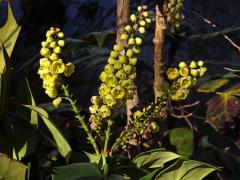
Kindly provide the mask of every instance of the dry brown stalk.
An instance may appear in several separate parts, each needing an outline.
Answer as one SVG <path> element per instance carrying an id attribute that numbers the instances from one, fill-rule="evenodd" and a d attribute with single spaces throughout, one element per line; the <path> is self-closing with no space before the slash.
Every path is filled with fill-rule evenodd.
<path id="1" fill-rule="evenodd" d="M 163 65 L 163 57 L 164 41 L 166 26 L 165 15 L 167 11 L 167 0 L 166 0 L 162 3 L 162 7 L 159 5 L 156 6 L 156 20 L 155 35 L 153 40 L 154 46 L 154 85 L 153 83 L 155 98 L 155 103 L 160 96 L 161 98 L 162 92 L 162 88 L 164 79 L 163 78 L 163 72 L 164 74 Z"/>

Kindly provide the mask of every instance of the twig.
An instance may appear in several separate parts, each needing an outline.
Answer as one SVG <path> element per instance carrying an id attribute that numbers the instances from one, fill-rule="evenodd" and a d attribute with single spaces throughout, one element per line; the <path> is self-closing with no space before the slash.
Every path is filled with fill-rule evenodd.
<path id="1" fill-rule="evenodd" d="M 183 8 L 184 11 L 185 9 L 185 11 L 193 14 L 199 17 L 206 23 L 213 27 L 213 28 L 218 30 L 217 25 L 210 20 L 199 13 L 198 13 L 194 11 Z M 225 39 L 234 47 L 238 50 L 239 54 L 240 52 L 240 46 L 239 46 L 228 36 L 224 34 L 222 34 Z"/>

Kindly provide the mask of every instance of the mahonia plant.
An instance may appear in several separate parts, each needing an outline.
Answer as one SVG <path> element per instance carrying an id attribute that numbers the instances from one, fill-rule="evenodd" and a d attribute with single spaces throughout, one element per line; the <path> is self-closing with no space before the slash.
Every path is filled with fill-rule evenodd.
<path id="1" fill-rule="evenodd" d="M 183 6 L 184 0 L 169 0 L 168 5 L 167 19 L 167 23 L 169 26 L 170 27 L 174 30 L 176 28 L 177 30 L 180 26 L 180 21 L 184 19 L 185 18 L 183 14 L 181 13 L 181 9 Z"/>
<path id="2" fill-rule="evenodd" d="M 193 61 L 188 65 L 184 62 L 179 62 L 179 68 L 168 68 L 166 72 L 167 77 L 171 84 L 165 86 L 163 90 L 164 92 L 162 96 L 158 98 L 157 102 L 153 103 L 153 102 L 141 109 L 136 110 L 133 114 L 130 122 L 122 132 L 119 137 L 116 141 L 112 148 L 111 153 L 115 151 L 120 147 L 124 150 L 128 150 L 131 146 L 135 146 L 140 145 L 149 146 L 152 142 L 152 138 L 151 134 L 159 131 L 158 122 L 165 119 L 167 115 L 167 103 L 168 99 L 177 101 L 186 99 L 192 86 L 196 83 L 197 79 L 203 76 L 207 69 L 204 65 L 203 61 Z"/>
<path id="3" fill-rule="evenodd" d="M 179 68 L 171 68 L 167 69 L 166 73 L 168 79 L 171 83 L 168 94 L 170 99 L 173 100 L 177 101 L 186 99 L 189 93 L 190 89 L 196 82 L 197 78 L 202 77 L 207 70 L 208 69 L 204 66 L 204 62 L 202 61 L 197 61 L 199 62 L 194 61 L 190 61 L 192 62 L 188 65 L 184 62 L 180 62 L 179 64 Z"/>
<path id="4" fill-rule="evenodd" d="M 121 35 L 120 39 L 124 40 L 128 43 L 125 46 L 119 43 L 115 44 L 108 60 L 108 64 L 104 67 L 104 71 L 100 75 L 101 84 L 99 88 L 99 96 L 93 96 L 91 99 L 92 105 L 88 108 L 92 115 L 90 119 L 91 123 L 91 128 L 95 130 L 101 126 L 101 120 L 108 118 L 113 114 L 114 109 L 122 107 L 125 101 L 133 98 L 135 87 L 134 81 L 136 78 L 136 67 L 137 59 L 136 55 L 140 53 L 141 51 L 140 47 L 143 41 L 142 37 L 145 33 L 145 27 L 151 23 L 151 19 L 149 17 L 149 13 L 146 11 L 147 7 L 145 6 L 138 6 L 138 14 L 134 14 L 130 15 L 130 19 L 133 24 L 125 26 L 125 32 Z"/>
<path id="5" fill-rule="evenodd" d="M 59 30 L 61 29 L 58 28 L 52 27 L 47 31 L 46 36 L 46 40 L 41 43 L 42 47 L 40 51 L 40 54 L 44 57 L 39 60 L 40 66 L 38 70 L 38 73 L 43 81 L 43 85 L 41 86 L 45 89 L 45 93 L 51 98 L 55 98 L 57 99 L 53 100 L 53 106 L 57 106 L 61 103 L 61 98 L 56 98 L 58 95 L 58 90 L 62 83 L 62 79 L 63 75 L 67 77 L 71 76 L 74 71 L 75 66 L 70 62 L 69 61 L 66 65 L 61 58 L 61 52 L 65 45 L 64 37 L 64 33 Z"/>

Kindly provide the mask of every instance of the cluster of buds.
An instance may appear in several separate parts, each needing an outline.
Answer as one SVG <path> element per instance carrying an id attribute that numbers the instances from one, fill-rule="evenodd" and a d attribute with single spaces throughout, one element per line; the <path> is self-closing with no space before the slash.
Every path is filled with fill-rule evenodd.
<path id="1" fill-rule="evenodd" d="M 184 100 L 188 96 L 190 88 L 196 83 L 197 78 L 202 77 L 208 69 L 205 67 L 204 66 L 204 62 L 202 61 L 197 61 L 199 62 L 193 61 L 188 65 L 184 62 L 180 62 L 179 65 L 179 69 L 177 68 L 169 68 L 166 73 L 167 75 L 168 80 L 172 81 L 172 84 L 169 91 L 170 98 L 173 100 Z"/>
<path id="2" fill-rule="evenodd" d="M 179 28 L 180 26 L 180 21 L 184 19 L 185 18 L 183 14 L 181 13 L 181 9 L 183 6 L 183 0 L 169 0 L 168 4 L 167 21 L 167 22 L 170 27 L 174 29 L 175 28 Z"/>
<path id="3" fill-rule="evenodd" d="M 63 61 L 60 57 L 62 50 L 65 45 L 65 41 L 63 40 L 64 36 L 64 33 L 59 30 L 61 29 L 52 27 L 47 31 L 46 36 L 46 40 L 41 43 L 42 47 L 40 51 L 40 54 L 44 57 L 40 59 L 40 66 L 38 70 L 38 73 L 43 81 L 43 86 L 41 86 L 45 89 L 45 93 L 51 98 L 56 98 L 58 95 L 58 89 L 61 84 L 61 75 L 63 74 L 67 77 L 71 76 L 71 75 L 74 71 L 75 66 L 70 62 L 66 64 Z M 56 102 L 58 101 L 53 101 Z"/>
<path id="4" fill-rule="evenodd" d="M 89 110 L 92 115 L 91 117 L 98 117 L 97 119 L 107 118 L 112 115 L 114 108 L 118 108 L 122 106 L 126 100 L 132 99 L 134 94 L 135 86 L 134 81 L 136 78 L 136 67 L 137 59 L 136 55 L 140 53 L 141 50 L 139 46 L 142 45 L 143 40 L 141 36 L 145 33 L 145 28 L 151 21 L 148 13 L 146 10 L 146 6 L 138 6 L 138 15 L 133 14 L 130 16 L 131 24 L 124 27 L 126 32 L 121 35 L 120 39 L 128 42 L 124 45 L 120 43 L 115 44 L 108 60 L 108 64 L 104 67 L 104 71 L 100 75 L 101 84 L 99 88 L 99 96 L 93 96 L 91 99 L 92 104 L 89 108 Z"/>
<path id="5" fill-rule="evenodd" d="M 158 121 L 165 118 L 166 116 L 166 98 L 162 97 L 155 103 L 152 102 L 145 107 L 140 110 L 135 111 L 132 116 L 131 119 L 130 123 L 122 133 L 120 136 L 121 138 L 118 139 L 120 146 L 125 150 L 131 146 L 137 146 L 141 141 L 142 145 L 150 142 L 152 138 L 151 134 L 153 133 L 157 133 L 160 129 L 157 122 Z"/>

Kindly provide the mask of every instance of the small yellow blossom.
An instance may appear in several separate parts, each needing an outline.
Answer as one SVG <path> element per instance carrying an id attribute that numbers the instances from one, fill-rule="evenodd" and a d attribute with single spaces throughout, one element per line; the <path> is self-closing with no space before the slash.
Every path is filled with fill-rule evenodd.
<path id="1" fill-rule="evenodd" d="M 60 97 L 57 98 L 53 100 L 53 103 L 52 101 L 53 106 L 57 108 L 60 104 L 62 100 L 62 98 Z"/>
<path id="2" fill-rule="evenodd" d="M 52 73 L 59 74 L 63 73 L 65 70 L 65 65 L 62 61 L 61 59 L 58 60 L 53 62 L 51 66 L 51 69 Z"/>
<path id="3" fill-rule="evenodd" d="M 101 117 L 105 118 L 111 116 L 111 112 L 110 108 L 106 105 L 102 105 L 99 109 L 99 113 Z"/>
<path id="4" fill-rule="evenodd" d="M 176 79 L 179 75 L 179 70 L 178 72 L 177 68 L 168 68 L 167 72 L 166 73 L 168 77 L 169 81 L 170 80 Z"/>
<path id="5" fill-rule="evenodd" d="M 125 95 L 125 92 L 123 88 L 119 85 L 115 87 L 111 90 L 111 94 L 112 94 L 114 98 L 119 99 L 123 99 Z"/>
<path id="6" fill-rule="evenodd" d="M 106 104 L 107 105 L 110 107 L 114 106 L 116 104 L 116 100 L 115 99 L 111 94 L 107 94 L 107 95 L 103 97 L 103 100 Z"/>
<path id="7" fill-rule="evenodd" d="M 70 77 L 74 72 L 75 71 L 75 67 L 73 63 L 69 62 L 70 63 L 67 63 L 65 67 L 64 74 L 66 77 Z"/>
<path id="8" fill-rule="evenodd" d="M 180 67 L 179 74 L 184 77 L 187 76 L 188 76 L 189 72 L 189 69 L 186 67 L 182 67 L 181 69 Z"/>
<path id="9" fill-rule="evenodd" d="M 181 88 L 187 88 L 191 86 L 192 85 L 191 78 L 190 76 L 186 76 L 186 77 L 179 78 L 181 79 L 179 80 Z"/>

